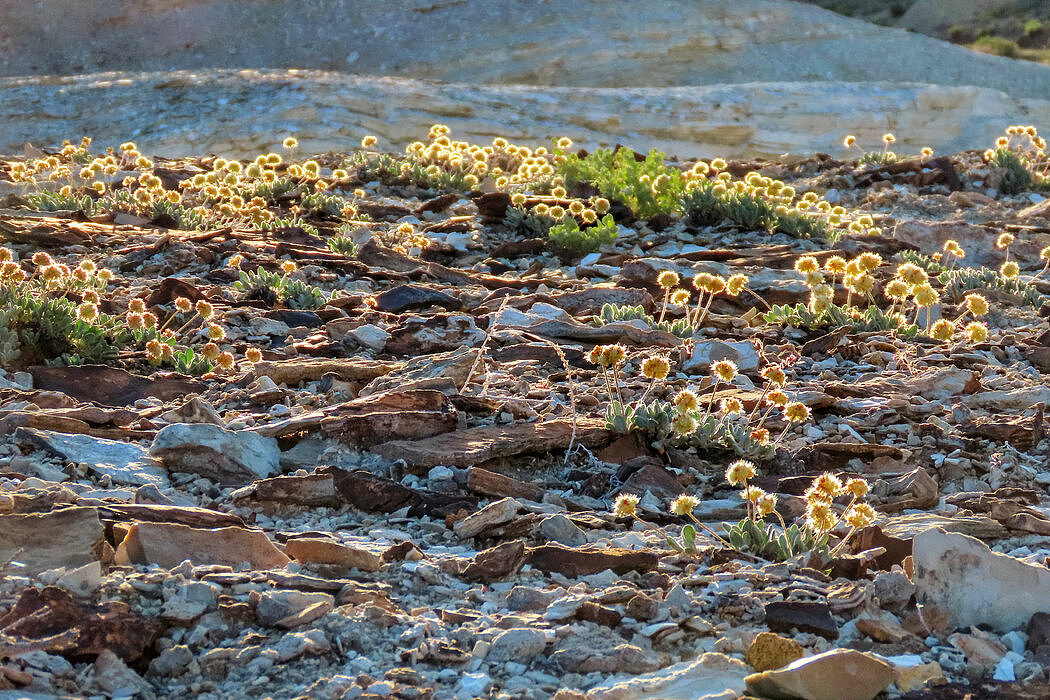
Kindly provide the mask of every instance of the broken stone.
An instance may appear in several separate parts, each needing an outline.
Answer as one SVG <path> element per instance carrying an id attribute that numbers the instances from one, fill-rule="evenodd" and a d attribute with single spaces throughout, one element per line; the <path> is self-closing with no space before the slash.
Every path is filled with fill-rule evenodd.
<path id="1" fill-rule="evenodd" d="M 682 365 L 683 371 L 692 374 L 708 373 L 711 365 L 718 361 L 726 359 L 733 361 L 737 366 L 738 370 L 745 373 L 752 372 L 758 369 L 760 360 L 757 350 L 752 343 L 745 341 L 728 341 L 710 340 L 697 342 L 692 353 L 688 357 Z"/>
<path id="2" fill-rule="evenodd" d="M 773 601 L 765 605 L 765 623 L 773 632 L 789 632 L 793 629 L 797 629 L 801 632 L 809 632 L 820 635 L 833 640 L 838 638 L 839 633 L 838 626 L 832 616 L 827 603 L 817 602 Z"/>
<path id="3" fill-rule="evenodd" d="M 652 552 L 614 548 L 598 549 L 572 548 L 554 544 L 550 544 L 528 550 L 527 563 L 540 570 L 550 572 L 555 571 L 569 577 L 574 577 L 593 574 L 609 569 L 619 574 L 624 574 L 631 570 L 644 572 L 656 570 L 659 554 Z"/>
<path id="4" fill-rule="evenodd" d="M 299 562 L 330 564 L 371 572 L 378 571 L 383 568 L 383 562 L 380 555 L 363 548 L 349 546 L 329 539 L 315 538 L 292 538 L 285 543 L 285 553 Z"/>
<path id="5" fill-rule="evenodd" d="M 465 539 L 474 537 L 486 529 L 495 526 L 504 524 L 513 520 L 521 508 L 521 503 L 508 497 L 489 504 L 476 513 L 470 515 L 454 524 L 453 529 L 460 537 Z"/>
<path id="6" fill-rule="evenodd" d="M 235 567 L 247 561 L 253 569 L 281 568 L 291 560 L 273 545 L 262 531 L 231 527 L 208 529 L 197 529 L 183 525 L 160 523 L 134 523 L 118 547 L 115 558 L 117 564 L 156 564 L 164 568 L 173 568 L 187 559 L 197 564 L 221 564 Z"/>
<path id="7" fill-rule="evenodd" d="M 215 425 L 179 423 L 167 426 L 158 433 L 149 450 L 151 455 L 160 459 L 166 468 L 172 471 L 196 473 L 224 484 L 242 484 L 247 481 L 269 477 L 280 471 L 279 462 L 280 451 L 275 439 L 259 435 L 249 431 L 230 431 Z"/>
<path id="8" fill-rule="evenodd" d="M 1050 593 L 1050 570 L 993 551 L 981 541 L 971 537 L 934 528 L 915 536 L 913 543 L 914 577 L 919 603 L 931 603 L 948 612 L 953 626 L 960 627 L 984 624 L 1004 632 L 1024 626 L 1035 613 L 1046 611 Z"/>
<path id="9" fill-rule="evenodd" d="M 263 591 L 256 606 L 256 615 L 262 624 L 290 629 L 310 622 L 326 615 L 334 609 L 335 597 L 329 594 L 317 592 L 306 592 L 290 590 Z"/>
<path id="10" fill-rule="evenodd" d="M 138 444 L 92 437 L 87 435 L 75 435 L 20 427 L 16 433 L 16 440 L 29 442 L 66 461 L 85 465 L 90 472 L 99 477 L 107 474 L 114 483 L 137 486 L 151 484 L 164 488 L 169 487 L 168 474 L 160 462 L 152 457 L 147 450 Z"/>
<path id="11" fill-rule="evenodd" d="M 528 663 L 531 659 L 544 651 L 547 644 L 547 637 L 542 630 L 524 627 L 506 629 L 494 637 L 486 657 L 488 661 L 495 663 L 503 663 L 509 661 L 516 661 L 522 663 Z"/>
<path id="12" fill-rule="evenodd" d="M 759 672 L 781 668 L 801 658 L 805 655 L 804 647 L 795 640 L 770 632 L 760 632 L 749 645 L 745 658 L 746 663 Z"/>
<path id="13" fill-rule="evenodd" d="M 22 564 L 20 571 L 26 575 L 33 576 L 50 569 L 74 569 L 92 562 L 108 560 L 112 552 L 105 540 L 103 527 L 99 519 L 97 509 L 88 507 L 70 507 L 46 513 L 16 514 L 0 515 L 0 562 L 14 561 Z"/>
<path id="14" fill-rule="evenodd" d="M 809 700 L 871 700 L 888 687 L 894 680 L 894 673 L 891 665 L 869 654 L 849 649 L 833 649 L 818 655 L 800 659 L 779 670 L 772 670 L 747 676 L 745 680 L 748 693 L 767 698 L 786 698 Z"/>
<path id="15" fill-rule="evenodd" d="M 623 680 L 597 686 L 585 693 L 586 700 L 665 700 L 671 698 L 719 699 L 738 696 L 745 689 L 744 679 L 747 674 L 746 666 L 738 660 L 719 653 L 704 653 L 698 659 L 669 666 L 660 670 Z"/>

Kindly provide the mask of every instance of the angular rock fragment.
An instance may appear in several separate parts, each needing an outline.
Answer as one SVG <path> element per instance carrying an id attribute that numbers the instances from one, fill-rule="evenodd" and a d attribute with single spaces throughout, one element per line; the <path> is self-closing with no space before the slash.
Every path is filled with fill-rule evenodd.
<path id="1" fill-rule="evenodd" d="M 161 460 L 166 468 L 172 471 L 194 473 L 225 484 L 240 484 L 260 478 L 266 478 L 279 472 L 279 449 L 275 439 L 259 435 L 249 431 L 231 431 L 215 425 L 201 423 L 195 424 L 181 423 L 167 426 L 158 433 L 150 448 L 150 454 Z"/>
<path id="2" fill-rule="evenodd" d="M 746 666 L 740 661 L 718 653 L 705 653 L 694 661 L 687 661 L 636 677 L 597 686 L 586 692 L 586 700 L 667 700 L 671 698 L 712 698 L 735 697 L 744 691 L 744 679 L 747 674 Z"/>
<path id="3" fill-rule="evenodd" d="M 850 649 L 833 649 L 824 653 L 798 660 L 781 669 L 754 674 L 745 678 L 748 693 L 761 697 L 774 699 L 833 700 L 872 700 L 894 681 L 894 671 L 891 665 L 868 654 Z"/>
<path id="4" fill-rule="evenodd" d="M 1026 563 L 1004 554 L 997 553 L 975 538 L 934 528 L 916 535 L 913 542 L 914 578 L 917 600 L 921 603 L 931 603 L 948 612 L 952 625 L 958 627 L 985 624 L 1004 632 L 1026 625 L 1035 613 L 1046 612 L 1050 598 L 1050 571 L 1044 567 Z"/>
<path id="5" fill-rule="evenodd" d="M 109 560 L 113 552 L 105 540 L 103 527 L 96 508 L 86 507 L 70 507 L 43 513 L 15 514 L 0 515 L 0 564 L 12 561 L 22 564 L 18 571 L 33 577 L 43 571 L 60 568 L 74 569 L 92 562 Z"/>
<path id="6" fill-rule="evenodd" d="M 527 563 L 540 570 L 559 573 L 571 577 L 590 575 L 609 569 L 619 574 L 623 574 L 633 570 L 642 572 L 655 571 L 660 556 L 654 552 L 612 548 L 601 549 L 573 548 L 553 544 L 549 544 L 528 550 Z"/>
<path id="7" fill-rule="evenodd" d="M 839 633 L 838 626 L 832 616 L 828 604 L 819 602 L 776 601 L 765 604 L 765 623 L 773 632 L 790 632 L 793 628 L 803 632 L 811 632 L 833 640 L 838 638 Z"/>
<path id="8" fill-rule="evenodd" d="M 138 444 L 93 437 L 86 435 L 74 435 L 50 431 L 21 428 L 16 432 L 16 439 L 29 442 L 69 462 L 87 465 L 88 471 L 98 476 L 108 475 L 114 483 L 137 486 L 148 484 L 154 484 L 162 488 L 169 487 L 168 475 L 160 461 L 151 456 L 147 450 Z"/>
<path id="9" fill-rule="evenodd" d="M 366 549 L 346 545 L 329 539 L 315 538 L 292 538 L 285 543 L 285 553 L 299 562 L 329 564 L 371 572 L 382 570 L 383 561 L 380 555 Z"/>
<path id="10" fill-rule="evenodd" d="M 156 564 L 164 568 L 173 568 L 186 559 L 196 564 L 219 564 L 235 566 L 247 561 L 254 569 L 281 568 L 291 560 L 273 545 L 262 531 L 231 527 L 208 529 L 198 529 L 183 525 L 155 523 L 135 523 L 117 548 L 115 560 L 119 564 Z"/>

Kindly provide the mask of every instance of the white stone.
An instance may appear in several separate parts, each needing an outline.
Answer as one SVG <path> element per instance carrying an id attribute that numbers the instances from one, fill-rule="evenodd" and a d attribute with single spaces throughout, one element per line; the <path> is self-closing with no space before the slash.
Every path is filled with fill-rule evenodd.
<path id="1" fill-rule="evenodd" d="M 359 344 L 372 350 L 381 351 L 385 346 L 390 334 L 386 331 L 373 324 L 365 324 L 351 331 L 350 334 Z"/>
<path id="2" fill-rule="evenodd" d="M 748 668 L 743 662 L 718 653 L 706 653 L 694 661 L 676 664 L 651 673 L 634 676 L 616 676 L 586 692 L 586 700 L 663 700 L 669 698 L 688 698 L 692 700 L 735 700 L 745 689 L 744 679 L 748 673 Z"/>
<path id="3" fill-rule="evenodd" d="M 966 627 L 983 623 L 1003 632 L 1023 627 L 1034 613 L 1045 611 L 1050 597 L 1050 571 L 1045 567 L 1025 563 L 1007 555 L 994 552 L 980 540 L 969 536 L 933 528 L 916 535 L 913 541 L 914 580 L 918 602 L 935 604 L 948 614 L 954 627 Z"/>

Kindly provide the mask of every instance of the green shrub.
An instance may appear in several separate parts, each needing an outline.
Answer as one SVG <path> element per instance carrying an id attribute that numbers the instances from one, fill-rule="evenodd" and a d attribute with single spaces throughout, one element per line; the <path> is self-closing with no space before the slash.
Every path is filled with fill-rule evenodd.
<path id="1" fill-rule="evenodd" d="M 642 162 L 636 159 L 633 150 L 622 148 L 614 152 L 609 149 L 599 149 L 583 158 L 573 154 L 566 154 L 564 162 L 559 166 L 559 172 L 570 190 L 583 183 L 591 184 L 606 198 L 623 202 L 637 218 L 646 219 L 662 214 L 670 213 L 678 208 L 678 201 L 684 192 L 682 173 L 676 169 L 666 166 L 663 153 L 653 148 Z"/>
<path id="2" fill-rule="evenodd" d="M 551 226 L 548 230 L 548 238 L 556 249 L 569 253 L 575 256 L 581 256 L 598 250 L 601 245 L 611 243 L 616 240 L 618 232 L 616 224 L 612 216 L 607 214 L 595 224 L 581 228 L 575 218 L 571 216 L 566 216 L 559 222 Z"/>
<path id="3" fill-rule="evenodd" d="M 1016 42 L 1002 37 L 986 35 L 978 38 L 973 45 L 976 50 L 994 55 L 1005 57 L 1016 58 L 1019 54 L 1020 48 Z"/>

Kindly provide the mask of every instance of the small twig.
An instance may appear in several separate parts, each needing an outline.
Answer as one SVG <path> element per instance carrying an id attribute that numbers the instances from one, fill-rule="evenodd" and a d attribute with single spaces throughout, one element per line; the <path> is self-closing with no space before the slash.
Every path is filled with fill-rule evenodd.
<path id="1" fill-rule="evenodd" d="M 464 392 L 472 379 L 479 364 L 482 360 L 485 354 L 489 341 L 493 334 L 503 311 L 506 307 L 509 301 L 510 296 L 505 296 L 502 302 L 494 315 L 473 363 L 463 384 L 460 390 L 461 395 Z"/>

